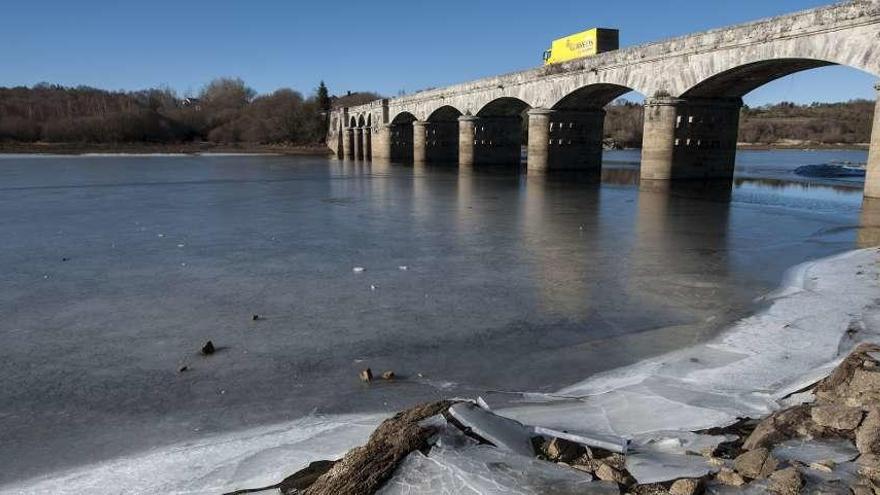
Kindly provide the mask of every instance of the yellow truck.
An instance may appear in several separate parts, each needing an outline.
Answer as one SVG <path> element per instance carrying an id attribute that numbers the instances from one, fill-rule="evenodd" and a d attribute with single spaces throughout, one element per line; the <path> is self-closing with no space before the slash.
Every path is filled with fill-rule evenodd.
<path id="1" fill-rule="evenodd" d="M 615 29 L 595 28 L 567 36 L 553 41 L 550 49 L 544 52 L 544 65 L 556 64 L 578 58 L 590 56 L 605 52 L 617 50 L 619 46 L 619 31 Z"/>

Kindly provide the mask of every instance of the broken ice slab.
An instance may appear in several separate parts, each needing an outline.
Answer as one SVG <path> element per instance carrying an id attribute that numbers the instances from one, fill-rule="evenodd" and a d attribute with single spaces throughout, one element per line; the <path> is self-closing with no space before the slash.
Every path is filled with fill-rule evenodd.
<path id="1" fill-rule="evenodd" d="M 718 471 L 719 467 L 709 464 L 707 457 L 688 455 L 683 455 L 653 451 L 648 451 L 629 455 L 626 460 L 626 468 L 639 484 L 657 483 L 682 478 L 699 478 L 713 472 Z"/>
<path id="2" fill-rule="evenodd" d="M 627 450 L 628 441 L 624 438 L 611 435 L 579 431 L 566 431 L 547 428 L 536 425 L 533 429 L 535 434 L 547 437 L 554 437 L 566 440 L 587 446 L 601 448 L 615 453 L 626 454 Z"/>
<path id="3" fill-rule="evenodd" d="M 854 460 L 860 453 L 850 441 L 845 439 L 822 439 L 808 440 L 794 439 L 778 444 L 772 451 L 773 456 L 780 460 L 791 461 L 797 461 L 807 465 L 815 463 L 825 463 L 829 461 L 834 464 L 839 464 Z"/>
<path id="4" fill-rule="evenodd" d="M 764 495 L 771 493 L 768 488 L 768 484 L 767 480 L 757 480 L 746 485 L 738 487 L 725 485 L 717 483 L 710 483 L 706 488 L 706 495 Z"/>
<path id="5" fill-rule="evenodd" d="M 660 431 L 652 433 L 637 435 L 633 438 L 630 445 L 631 449 L 641 452 L 648 451 L 662 452 L 674 454 L 694 454 L 701 455 L 715 450 L 722 443 L 738 439 L 733 435 L 711 435 L 699 434 L 687 431 Z"/>
<path id="6" fill-rule="evenodd" d="M 495 414 L 469 402 L 454 403 L 449 409 L 449 413 L 464 426 L 468 428 L 476 435 L 484 439 L 499 448 L 522 455 L 531 457 L 535 455 L 531 440 L 531 430 L 519 422 Z"/>
<path id="7" fill-rule="evenodd" d="M 593 482 L 589 474 L 541 460 L 504 451 L 485 445 L 474 445 L 461 448 L 434 447 L 427 456 L 417 451 L 410 454 L 397 469 L 394 475 L 377 494 L 380 495 L 419 495 L 429 493 L 433 495 L 539 495 L 543 494 L 566 495 L 618 495 L 619 491 L 617 484 L 608 482 Z"/>

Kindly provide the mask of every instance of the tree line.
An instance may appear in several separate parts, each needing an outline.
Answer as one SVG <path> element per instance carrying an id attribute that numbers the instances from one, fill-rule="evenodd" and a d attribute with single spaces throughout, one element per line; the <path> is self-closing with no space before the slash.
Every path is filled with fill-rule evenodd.
<path id="1" fill-rule="evenodd" d="M 323 81 L 308 98 L 294 90 L 285 88 L 259 96 L 239 78 L 219 78 L 210 82 L 194 97 L 180 97 L 172 90 L 165 88 L 126 92 L 105 90 L 82 86 L 74 87 L 46 84 L 39 84 L 32 87 L 0 88 L 0 141 L 67 143 L 179 143 L 197 141 L 228 143 L 290 144 L 294 145 L 315 144 L 325 141 L 327 119 L 333 102 Z"/>

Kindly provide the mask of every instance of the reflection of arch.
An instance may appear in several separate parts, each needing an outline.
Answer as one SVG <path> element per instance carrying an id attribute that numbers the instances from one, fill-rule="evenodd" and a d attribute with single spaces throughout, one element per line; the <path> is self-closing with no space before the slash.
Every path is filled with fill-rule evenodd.
<path id="1" fill-rule="evenodd" d="M 552 109 L 563 110 L 578 110 L 592 108 L 601 108 L 623 95 L 633 90 L 629 87 L 613 84 L 594 84 L 579 88 L 567 94 L 553 105 Z"/>
<path id="2" fill-rule="evenodd" d="M 515 116 L 521 116 L 524 111 L 530 108 L 529 104 L 517 98 L 509 97 L 502 97 L 491 101 L 485 105 L 477 112 L 477 116 L 482 117 Z"/>
<path id="3" fill-rule="evenodd" d="M 728 97 L 735 98 L 740 97 L 774 80 L 802 71 L 836 64 L 820 60 L 806 59 L 772 59 L 738 66 L 711 76 L 685 91 L 681 96 L 686 97 Z"/>

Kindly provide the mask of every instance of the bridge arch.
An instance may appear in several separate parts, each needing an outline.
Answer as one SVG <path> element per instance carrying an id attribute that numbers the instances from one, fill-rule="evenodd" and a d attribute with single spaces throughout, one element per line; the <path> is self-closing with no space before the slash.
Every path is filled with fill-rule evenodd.
<path id="1" fill-rule="evenodd" d="M 413 156 L 414 144 L 413 123 L 417 120 L 416 116 L 409 112 L 403 111 L 394 116 L 389 125 L 390 137 L 390 160 L 397 162 L 409 163 L 413 161 Z"/>

